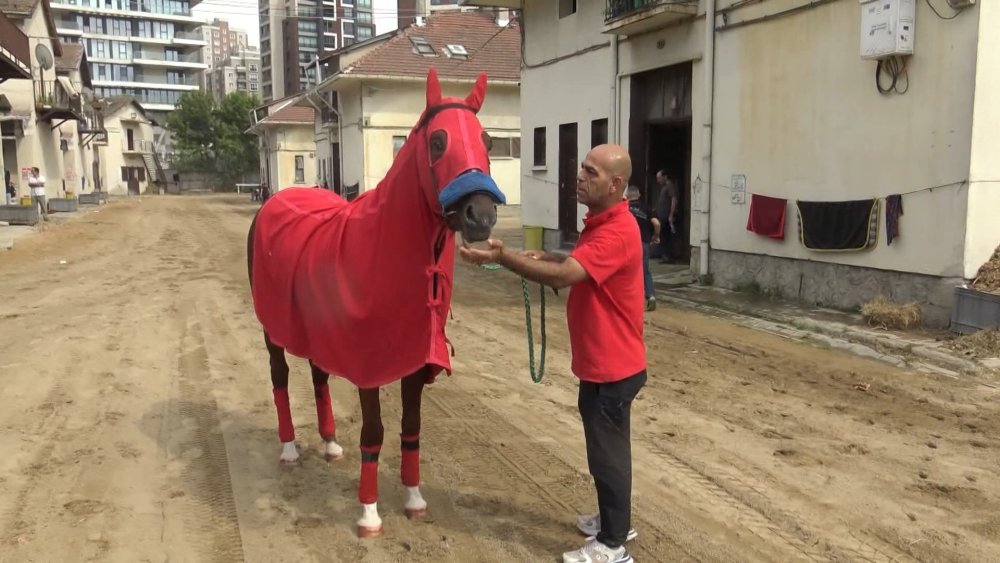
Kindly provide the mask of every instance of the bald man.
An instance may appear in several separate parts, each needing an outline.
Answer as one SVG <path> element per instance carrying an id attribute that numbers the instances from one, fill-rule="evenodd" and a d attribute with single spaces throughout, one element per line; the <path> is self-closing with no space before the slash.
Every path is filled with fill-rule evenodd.
<path id="1" fill-rule="evenodd" d="M 579 517 L 578 528 L 589 537 L 581 549 L 563 554 L 564 563 L 632 563 L 624 544 L 638 535 L 631 526 L 631 482 L 630 405 L 646 381 L 646 355 L 643 337 L 644 296 L 640 231 L 623 197 L 631 172 L 631 161 L 626 150 L 618 145 L 600 145 L 589 151 L 577 176 L 577 199 L 589 208 L 578 243 L 568 257 L 535 251 L 508 252 L 499 240 L 490 240 L 486 251 L 462 247 L 459 254 L 466 260 L 476 264 L 497 263 L 526 278 L 556 288 L 571 287 L 567 303 L 567 319 L 572 351 L 572 372 L 580 379 L 578 405 L 583 423 L 589 468 L 596 485 L 599 513 Z"/>

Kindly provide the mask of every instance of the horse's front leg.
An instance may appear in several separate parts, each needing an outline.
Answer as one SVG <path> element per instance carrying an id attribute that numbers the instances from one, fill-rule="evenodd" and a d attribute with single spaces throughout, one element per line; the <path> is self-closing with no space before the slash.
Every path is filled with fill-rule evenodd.
<path id="1" fill-rule="evenodd" d="M 359 395 L 362 418 L 362 426 L 360 443 L 361 455 L 361 471 L 358 494 L 359 501 L 362 505 L 362 517 L 357 521 L 359 537 L 364 538 L 382 535 L 382 521 L 378 514 L 377 506 L 378 494 L 378 472 L 379 456 L 384 436 L 384 430 L 381 419 L 379 393 L 379 388 L 367 389 L 359 389 Z"/>
<path id="2" fill-rule="evenodd" d="M 417 518 L 425 516 L 427 512 L 427 503 L 419 491 L 420 477 L 420 464 L 419 439 L 421 424 L 421 405 L 422 391 L 426 381 L 426 371 L 422 370 L 401 380 L 402 408 L 401 431 L 400 437 L 401 443 L 401 480 L 407 491 L 405 506 L 406 515 L 410 518 Z"/>
<path id="3" fill-rule="evenodd" d="M 336 428 L 329 388 L 329 375 L 316 366 L 310 361 L 316 406 L 319 433 L 325 444 L 324 449 L 324 457 L 328 461 L 343 459 L 343 449 L 336 441 Z"/>

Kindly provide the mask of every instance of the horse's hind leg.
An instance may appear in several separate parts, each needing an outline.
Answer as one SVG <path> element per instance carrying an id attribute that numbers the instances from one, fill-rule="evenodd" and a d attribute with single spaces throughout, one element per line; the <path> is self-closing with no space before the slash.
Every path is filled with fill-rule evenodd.
<path id="1" fill-rule="evenodd" d="M 362 516 L 358 521 L 358 533 L 361 538 L 379 536 L 382 532 L 382 521 L 377 512 L 379 455 L 384 437 L 384 430 L 381 419 L 379 392 L 380 388 L 366 389 L 359 389 L 359 395 L 362 418 L 362 426 L 360 443 L 361 455 L 361 472 L 358 493 L 358 498 L 362 506 Z"/>
<path id="2" fill-rule="evenodd" d="M 321 437 L 325 443 L 324 454 L 327 461 L 343 459 L 343 449 L 336 441 L 336 428 L 329 388 L 329 375 L 310 361 L 317 413 L 318 429 Z"/>
<path id="3" fill-rule="evenodd" d="M 422 393 L 426 380 L 426 370 L 422 370 L 414 374 L 401 380 L 402 415 L 401 422 L 401 481 L 407 489 L 407 496 L 405 504 L 406 515 L 411 518 L 417 518 L 425 516 L 427 512 L 427 504 L 419 491 L 420 477 L 420 464 L 419 441 L 421 422 L 421 403 Z"/>
<path id="4" fill-rule="evenodd" d="M 282 452 L 279 459 L 282 464 L 292 464 L 298 461 L 299 455 L 294 442 L 295 435 L 290 406 L 288 391 L 288 380 L 289 368 L 285 356 L 284 349 L 274 344 L 265 332 L 265 343 L 269 354 L 274 403 L 276 408 L 278 420 L 278 434 L 282 444 Z"/>

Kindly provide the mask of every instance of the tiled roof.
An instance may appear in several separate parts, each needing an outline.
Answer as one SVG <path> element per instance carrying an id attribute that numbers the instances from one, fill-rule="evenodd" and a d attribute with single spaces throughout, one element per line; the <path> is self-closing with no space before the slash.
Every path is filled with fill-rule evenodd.
<path id="1" fill-rule="evenodd" d="M 261 121 L 267 123 L 274 123 L 278 122 L 285 123 L 313 123 L 315 118 L 315 110 L 311 107 L 305 107 L 289 104 L 276 112 L 268 116 Z"/>
<path id="2" fill-rule="evenodd" d="M 521 38 L 516 19 L 503 27 L 499 26 L 489 13 L 450 11 L 431 14 L 424 25 L 411 25 L 342 71 L 346 75 L 354 74 L 424 78 L 432 67 L 436 69 L 440 79 L 472 80 L 484 70 L 492 81 L 516 81 L 520 80 L 521 54 Z M 451 57 L 445 52 L 448 45 L 462 45 L 468 54 L 467 58 Z M 433 49 L 435 56 L 427 56 L 417 52 L 417 43 L 425 43 Z"/>
<path id="3" fill-rule="evenodd" d="M 29 16 L 33 10 L 37 0 L 0 0 L 0 11 L 4 12 L 6 15 L 19 16 Z"/>
<path id="4" fill-rule="evenodd" d="M 62 52 L 61 56 L 56 57 L 55 66 L 56 70 L 69 71 L 78 70 L 84 53 L 84 48 L 82 44 L 66 43 L 62 43 L 61 48 Z"/>

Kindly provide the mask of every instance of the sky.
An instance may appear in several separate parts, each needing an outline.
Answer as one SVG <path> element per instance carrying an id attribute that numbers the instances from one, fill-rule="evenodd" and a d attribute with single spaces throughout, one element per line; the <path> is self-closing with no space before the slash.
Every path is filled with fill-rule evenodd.
<path id="1" fill-rule="evenodd" d="M 216 18 L 228 21 L 231 27 L 247 31 L 250 45 L 259 46 L 259 9 L 257 0 L 204 0 L 192 9 L 195 16 L 210 22 Z M 396 24 L 395 14 L 396 0 L 374 0 L 373 7 L 377 35 L 396 29 Z"/>

